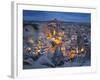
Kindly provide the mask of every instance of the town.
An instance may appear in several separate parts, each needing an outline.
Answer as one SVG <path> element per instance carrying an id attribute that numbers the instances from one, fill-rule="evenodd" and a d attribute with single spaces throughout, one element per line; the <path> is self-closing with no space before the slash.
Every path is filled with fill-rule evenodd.
<path id="1" fill-rule="evenodd" d="M 59 19 L 55 18 L 54 19 L 47 21 L 23 21 L 23 69 L 29 69 L 44 68 L 48 68 L 65 67 L 73 67 L 90 66 L 91 64 L 91 27 L 90 23 L 80 22 L 70 22 L 58 20 Z"/>

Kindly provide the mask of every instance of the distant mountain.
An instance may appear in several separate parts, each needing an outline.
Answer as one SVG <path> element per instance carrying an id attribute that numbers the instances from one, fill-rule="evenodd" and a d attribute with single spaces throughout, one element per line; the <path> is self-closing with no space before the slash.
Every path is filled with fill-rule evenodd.
<path id="1" fill-rule="evenodd" d="M 30 21 L 25 20 L 24 19 L 23 24 L 27 24 L 25 25 L 30 24 L 30 25 L 33 24 L 44 23 L 48 23 L 55 22 L 61 24 L 59 23 L 66 24 L 72 24 L 83 25 L 90 26 L 92 24 L 88 22 L 75 22 L 63 21 L 58 20 L 60 21 L 56 20 L 58 21 L 51 20 L 47 21 L 32 21 L 34 20 Z"/>

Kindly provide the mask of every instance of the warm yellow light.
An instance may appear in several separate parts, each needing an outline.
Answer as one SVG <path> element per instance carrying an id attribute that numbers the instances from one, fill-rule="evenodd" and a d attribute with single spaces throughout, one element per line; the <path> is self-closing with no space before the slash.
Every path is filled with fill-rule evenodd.
<path id="1" fill-rule="evenodd" d="M 40 50 L 36 51 L 39 52 L 40 52 Z"/>
<path id="2" fill-rule="evenodd" d="M 61 40 L 57 39 L 55 39 L 55 43 L 58 44 L 62 43 L 61 42 Z"/>
<path id="3" fill-rule="evenodd" d="M 62 38 L 60 37 L 57 38 L 60 40 L 62 40 Z"/>
<path id="4" fill-rule="evenodd" d="M 55 38 L 50 39 L 53 41 L 55 41 Z"/>
<path id="5" fill-rule="evenodd" d="M 65 51 L 65 47 L 61 47 L 61 51 Z"/>
<path id="6" fill-rule="evenodd" d="M 76 53 L 76 51 L 75 50 L 71 50 L 71 53 Z"/>
<path id="7" fill-rule="evenodd" d="M 56 35 L 56 31 L 54 29 L 53 34 L 54 35 Z"/>
<path id="8" fill-rule="evenodd" d="M 84 48 L 81 48 L 81 52 L 85 51 L 84 50 Z"/>
<path id="9" fill-rule="evenodd" d="M 47 36 L 47 39 L 51 39 L 52 36 L 50 32 Z"/>

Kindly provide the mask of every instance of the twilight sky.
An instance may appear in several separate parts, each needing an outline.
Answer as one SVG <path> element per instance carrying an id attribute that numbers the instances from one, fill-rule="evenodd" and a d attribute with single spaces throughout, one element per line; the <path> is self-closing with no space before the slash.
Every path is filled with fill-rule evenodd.
<path id="1" fill-rule="evenodd" d="M 87 23 L 91 22 L 91 14 L 89 13 L 82 13 L 68 12 L 60 12 L 46 11 L 39 11 L 27 10 L 23 10 L 23 19 L 27 21 L 32 21 L 32 20 L 36 21 L 34 20 L 39 21 L 47 21 L 52 20 L 56 18 L 57 20 L 69 22 L 87 22 Z"/>

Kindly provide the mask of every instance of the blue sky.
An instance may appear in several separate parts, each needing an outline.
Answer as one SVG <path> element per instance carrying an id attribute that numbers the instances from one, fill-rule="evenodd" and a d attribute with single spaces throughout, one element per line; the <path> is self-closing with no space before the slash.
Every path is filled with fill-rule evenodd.
<path id="1" fill-rule="evenodd" d="M 37 20 L 35 21 L 47 21 L 52 20 L 56 18 L 58 20 L 69 22 L 85 22 L 89 23 L 91 20 L 91 14 L 89 13 L 82 13 L 68 12 L 59 12 L 45 11 L 37 11 L 27 10 L 23 10 L 23 19 L 29 21 L 35 20 L 33 21 Z"/>

